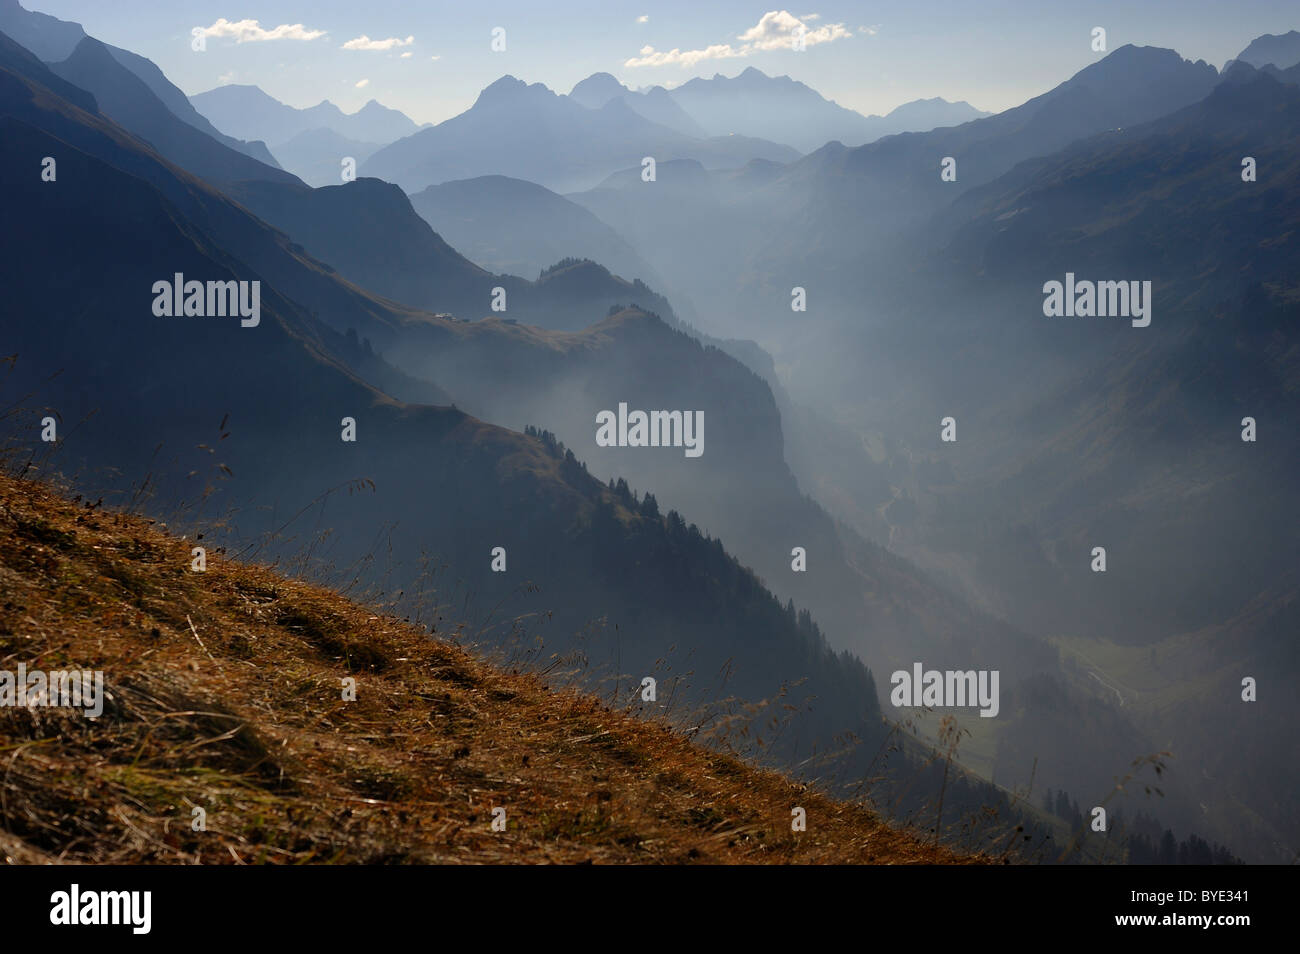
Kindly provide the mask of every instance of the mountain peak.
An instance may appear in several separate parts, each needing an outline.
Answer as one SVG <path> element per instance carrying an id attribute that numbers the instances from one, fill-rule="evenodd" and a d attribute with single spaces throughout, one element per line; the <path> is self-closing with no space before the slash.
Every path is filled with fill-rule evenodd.
<path id="1" fill-rule="evenodd" d="M 756 86 L 773 82 L 782 79 L 790 81 L 788 76 L 778 78 L 769 75 L 755 67 L 749 66 L 735 77 L 729 80 L 719 74 L 715 75 L 714 79 L 732 83 L 745 84 Z"/>
<path id="2" fill-rule="evenodd" d="M 1093 85 L 1110 89 L 1113 94 L 1120 95 L 1127 89 L 1149 91 L 1153 82 L 1175 82 L 1195 72 L 1208 72 L 1217 77 L 1219 71 L 1203 61 L 1193 62 L 1184 58 L 1175 50 L 1158 47 L 1127 44 L 1118 48 L 1100 60 L 1084 68 L 1059 86 L 1058 90 Z"/>
<path id="3" fill-rule="evenodd" d="M 1236 61 L 1244 62 L 1258 68 L 1271 64 L 1280 69 L 1286 69 L 1300 62 L 1300 31 L 1292 30 L 1285 34 L 1266 34 L 1256 38 L 1236 57 Z M 1233 61 L 1225 65 L 1225 70 Z"/>
<path id="4" fill-rule="evenodd" d="M 588 108 L 601 108 L 613 99 L 629 92 L 614 76 L 606 72 L 597 72 L 576 84 L 568 95 L 571 99 Z"/>
<path id="5" fill-rule="evenodd" d="M 507 73 L 482 90 L 474 106 L 511 101 L 519 97 L 527 95 L 540 97 L 544 94 L 551 97 L 555 95 L 543 84 L 539 83 L 529 84 Z"/>
<path id="6" fill-rule="evenodd" d="M 956 125 L 989 115 L 988 113 L 978 110 L 965 101 L 950 102 L 940 96 L 927 99 L 918 99 L 901 105 L 892 110 L 886 115 L 886 119 L 898 121 L 915 128 L 906 131 L 921 131 L 931 128 Z"/>
<path id="7" fill-rule="evenodd" d="M 480 95 L 506 93 L 526 89 L 528 84 L 510 74 L 505 74 L 484 88 Z"/>
<path id="8" fill-rule="evenodd" d="M 86 34 L 77 44 L 69 56 L 68 60 L 74 59 L 93 62 L 98 61 L 102 62 L 111 61 L 116 65 L 116 61 L 102 42 Z"/>
<path id="9" fill-rule="evenodd" d="M 621 90 L 626 89 L 611 73 L 600 71 L 589 76 L 575 85 L 574 90 L 584 85 L 616 87 Z"/>

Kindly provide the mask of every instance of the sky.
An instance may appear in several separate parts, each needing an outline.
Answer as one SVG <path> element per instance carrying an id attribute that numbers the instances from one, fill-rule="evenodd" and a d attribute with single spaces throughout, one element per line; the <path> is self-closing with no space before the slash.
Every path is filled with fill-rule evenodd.
<path id="1" fill-rule="evenodd" d="M 607 71 L 629 86 L 678 85 L 695 76 L 736 75 L 749 66 L 802 81 L 838 103 L 866 114 L 882 114 L 907 101 L 938 96 L 998 112 L 1048 90 L 1103 55 L 1092 50 L 1092 29 L 1105 28 L 1107 51 L 1129 43 L 1173 48 L 1190 60 L 1204 59 L 1219 68 L 1258 35 L 1300 29 L 1300 4 L 1293 0 L 1108 0 L 1064 3 L 1051 0 L 890 0 L 878 2 L 815 0 L 788 9 L 775 0 L 750 4 L 728 0 L 563 0 L 454 3 L 393 0 L 20 0 L 23 6 L 82 24 L 90 35 L 149 57 L 188 95 L 229 83 L 253 84 L 290 106 L 307 107 L 327 98 L 351 113 L 373 98 L 422 122 L 440 122 L 469 108 L 481 89 L 506 73 L 565 93 L 591 72 Z M 802 28 L 806 48 L 791 50 L 790 36 Z M 495 28 L 504 30 L 505 50 L 491 49 Z M 203 30 L 203 51 L 193 50 L 195 28 Z"/>

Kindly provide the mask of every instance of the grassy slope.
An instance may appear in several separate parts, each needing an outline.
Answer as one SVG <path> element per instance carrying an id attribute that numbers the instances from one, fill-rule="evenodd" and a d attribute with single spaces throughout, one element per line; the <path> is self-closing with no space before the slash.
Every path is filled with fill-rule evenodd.
<path id="1" fill-rule="evenodd" d="M 371 862 L 813 862 L 946 863 L 969 861 L 890 829 L 865 809 L 816 795 L 782 777 L 702 749 L 663 725 L 610 710 L 590 696 L 551 689 L 535 677 L 504 672 L 403 622 L 319 588 L 211 554 L 204 575 L 189 571 L 191 542 L 171 535 L 152 522 L 69 501 L 44 484 L 0 477 L 0 669 L 103 669 L 110 699 L 99 721 L 62 709 L 0 709 L 0 855 L 8 862 L 228 863 Z M 808 810 L 808 832 L 790 832 L 790 810 L 797 804 Z M 341 678 L 357 677 L 357 701 L 342 702 Z M 507 831 L 491 832 L 492 807 L 507 808 Z M 191 831 L 192 807 L 207 811 L 207 832 Z"/>

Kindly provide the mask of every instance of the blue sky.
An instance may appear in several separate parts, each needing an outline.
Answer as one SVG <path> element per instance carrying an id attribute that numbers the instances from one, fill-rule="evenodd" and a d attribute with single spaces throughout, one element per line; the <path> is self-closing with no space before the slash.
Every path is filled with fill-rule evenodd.
<path id="1" fill-rule="evenodd" d="M 1002 110 L 1047 90 L 1097 58 L 1089 45 L 1092 27 L 1105 27 L 1109 50 L 1128 43 L 1175 48 L 1188 59 L 1204 59 L 1219 67 L 1257 35 L 1300 29 L 1300 5 L 1293 0 L 1104 0 L 1088 3 L 1059 3 L 1054 0 L 894 0 L 883 2 L 812 1 L 796 6 L 711 0 L 496 2 L 451 3 L 371 0 L 19 0 L 25 7 L 79 22 L 95 37 L 150 57 L 190 95 L 229 82 L 256 84 L 282 101 L 304 108 L 327 98 L 351 112 L 373 97 L 421 121 L 439 122 L 468 108 L 482 88 L 505 73 L 564 92 L 591 72 L 608 71 L 629 85 L 678 84 L 694 76 L 735 75 L 748 66 L 801 80 L 831 99 L 865 113 L 883 113 L 908 100 L 935 96 L 968 101 L 981 109 Z M 791 20 L 802 22 L 811 42 L 799 53 L 780 42 Z M 191 50 L 191 29 L 217 25 L 204 53 Z M 506 51 L 491 52 L 492 28 L 506 30 Z"/>

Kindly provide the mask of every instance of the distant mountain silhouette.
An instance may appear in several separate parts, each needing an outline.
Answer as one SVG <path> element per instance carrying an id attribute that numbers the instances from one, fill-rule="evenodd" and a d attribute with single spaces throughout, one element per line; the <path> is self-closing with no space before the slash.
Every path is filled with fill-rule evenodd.
<path id="1" fill-rule="evenodd" d="M 612 229 L 581 206 L 534 183 L 502 176 L 485 176 L 433 185 L 410 196 L 412 206 L 439 234 L 470 259 L 491 270 L 530 278 L 564 258 L 586 258 L 598 261 L 615 274 L 629 279 L 639 278 L 653 287 L 663 286 L 650 266 Z"/>
<path id="2" fill-rule="evenodd" d="M 951 128 L 888 137 L 857 149 L 845 149 L 832 145 L 791 166 L 773 189 L 792 192 L 801 201 L 817 201 L 819 213 L 835 210 L 835 220 L 886 215 L 892 220 L 904 211 L 915 217 L 948 202 L 958 193 L 994 178 L 1024 159 L 1051 153 L 1076 140 L 1101 131 L 1129 126 L 1165 115 L 1202 99 L 1218 81 L 1218 71 L 1202 61 L 1188 62 L 1173 51 L 1129 45 L 1116 50 L 1048 92 L 1006 112 Z M 947 183 L 940 178 L 940 162 L 945 155 L 957 159 L 956 181 Z"/>
<path id="3" fill-rule="evenodd" d="M 276 145 L 275 151 L 284 168 L 293 172 L 311 186 L 318 187 L 337 185 L 343 183 L 344 161 L 351 158 L 358 165 L 383 146 L 378 142 L 363 142 L 347 138 L 328 128 L 321 127 L 300 132 L 289 140 Z"/>
<path id="4" fill-rule="evenodd" d="M 652 122 L 666 126 L 688 136 L 705 139 L 709 134 L 678 105 L 663 87 L 654 87 L 643 92 L 635 92 L 619 83 L 610 73 L 597 73 L 577 83 L 568 95 L 571 99 L 590 109 L 600 109 L 615 99 L 619 99 L 636 112 Z"/>
<path id="5" fill-rule="evenodd" d="M 771 77 L 751 66 L 732 79 L 716 73 L 711 79 L 695 78 L 668 92 L 670 99 L 711 135 L 745 135 L 785 143 L 807 154 L 834 140 L 852 146 L 865 144 L 886 135 L 956 125 L 988 115 L 963 102 L 951 103 L 938 98 L 907 103 L 885 116 L 866 116 L 828 100 L 806 85 L 787 76 Z"/>
<path id="6" fill-rule="evenodd" d="M 448 181 L 493 174 L 525 179 L 561 193 L 592 186 L 617 169 L 640 164 L 647 155 L 660 162 L 678 158 L 693 158 L 712 168 L 737 167 L 756 157 L 785 162 L 798 156 L 789 146 L 740 136 L 698 139 L 651 121 L 632 109 L 624 98 L 614 98 L 598 109 L 589 109 L 569 97 L 557 95 L 540 83 L 530 85 L 507 75 L 484 89 L 470 110 L 430 128 L 423 129 L 378 151 L 362 167 L 363 174 L 396 183 L 411 192 Z"/>
<path id="7" fill-rule="evenodd" d="M 189 97 L 193 106 L 222 131 L 241 138 L 265 140 L 273 149 L 304 132 L 327 128 L 343 138 L 361 142 L 388 143 L 412 133 L 420 127 L 400 111 L 386 107 L 372 99 L 356 112 L 349 115 L 328 100 L 306 109 L 295 108 L 280 102 L 254 85 L 229 84 Z"/>
<path id="8" fill-rule="evenodd" d="M 1234 62 L 1241 62 L 1259 68 L 1270 64 L 1283 71 L 1300 63 L 1300 31 L 1292 30 L 1285 34 L 1277 35 L 1267 34 L 1254 39 L 1236 58 L 1225 65 L 1225 71 Z"/>
<path id="9" fill-rule="evenodd" d="M 598 72 L 576 83 L 568 95 L 572 100 L 589 109 L 599 109 L 611 100 L 632 93 L 629 89 L 622 84 L 612 75 L 606 72 Z"/>
<path id="10" fill-rule="evenodd" d="M 922 132 L 943 127 L 955 126 L 992 115 L 991 112 L 978 110 L 965 101 L 951 102 L 940 97 L 933 97 L 928 99 L 919 99 L 902 104 L 881 117 L 869 116 L 869 120 L 881 120 L 876 124 L 881 137 L 904 132 Z"/>

